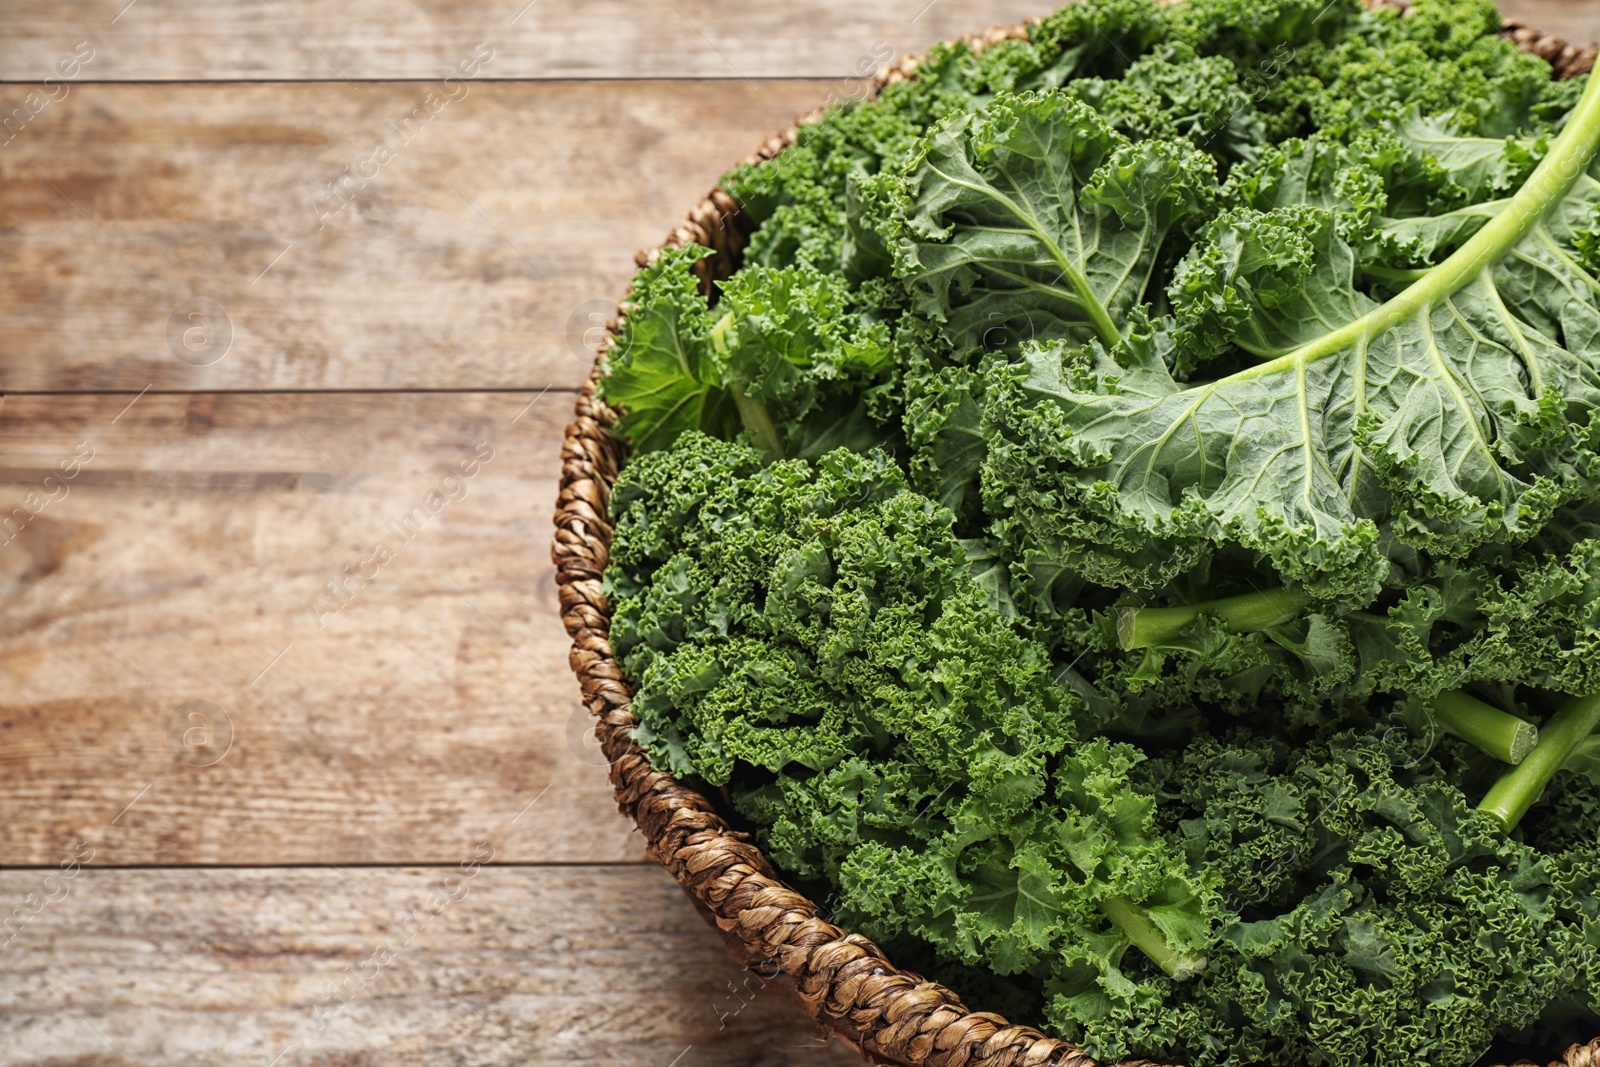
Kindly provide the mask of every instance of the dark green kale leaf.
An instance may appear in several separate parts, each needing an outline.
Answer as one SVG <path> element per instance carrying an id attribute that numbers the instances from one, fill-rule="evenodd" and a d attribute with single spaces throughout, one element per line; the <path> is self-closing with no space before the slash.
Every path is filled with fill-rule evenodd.
<path id="1" fill-rule="evenodd" d="M 599 393 L 604 400 L 626 411 L 616 430 L 638 449 L 651 450 L 667 446 L 688 428 L 728 437 L 741 429 L 737 409 L 723 384 L 723 373 L 709 340 L 716 321 L 690 268 L 710 251 L 700 246 L 664 249 L 658 259 L 636 276 L 625 309 L 624 330 Z"/>
<path id="2" fill-rule="evenodd" d="M 625 411 L 617 431 L 640 450 L 664 448 L 683 432 L 694 429 L 729 438 L 746 429 L 770 455 L 815 455 L 834 447 L 871 448 L 895 437 L 859 398 L 879 383 L 890 357 L 889 327 L 862 313 L 845 278 L 803 266 L 784 268 L 747 267 L 722 284 L 720 303 L 713 310 L 687 268 L 706 253 L 700 249 L 669 249 L 637 279 L 625 309 L 624 332 L 600 389 L 605 401 Z"/>
<path id="3" fill-rule="evenodd" d="M 1163 261 L 1163 244 L 1184 220 L 1204 215 L 1216 190 L 1215 168 L 1208 156 L 1182 142 L 1129 142 L 1090 107 L 1066 93 L 1002 94 L 977 113 L 947 119 L 909 160 L 896 249 L 896 271 L 910 288 L 915 309 L 939 324 L 955 350 L 995 349 L 1019 339 L 1119 342 L 1127 313 L 1145 302 Z"/>
<path id="4" fill-rule="evenodd" d="M 1460 750 L 1446 739 L 1423 739 L 1400 726 L 1378 731 L 1343 732 L 1298 749 L 1240 734 L 1228 742 L 1198 741 L 1169 765 L 1164 809 L 1178 819 L 1193 862 L 1218 876 L 1235 920 L 1225 926 L 1204 975 L 1180 990 L 1160 975 L 1148 977 L 1142 1007 L 1134 1013 L 1121 1006 L 1087 1018 L 1071 978 L 1057 978 L 1050 1020 L 1102 1057 L 1141 1055 L 1198 1063 L 1239 1062 L 1344 1065 L 1405 1062 L 1421 1055 L 1436 1063 L 1469 1064 L 1484 1053 L 1499 1032 L 1525 1029 L 1552 1003 L 1589 994 L 1591 979 L 1577 966 L 1592 922 L 1571 902 L 1589 878 L 1504 835 L 1495 821 L 1474 810 L 1451 781 L 1466 773 Z"/>
<path id="5" fill-rule="evenodd" d="M 673 448 L 637 457 L 624 471 L 612 500 L 616 520 L 612 642 L 635 689 L 636 734 L 658 766 L 731 788 L 735 805 L 761 828 L 763 844 L 786 870 L 825 878 L 840 890 L 839 915 L 875 937 L 915 936 L 949 957 L 1015 974 L 1066 954 L 1095 968 L 1112 990 L 1127 985 L 1118 968 L 1129 945 L 1168 973 L 1187 975 L 1202 964 L 1192 949 L 1208 939 L 1212 903 L 1204 882 L 1191 879 L 1183 855 L 1156 829 L 1154 798 L 1132 786 L 1129 773 L 1142 757 L 1133 747 L 1079 734 L 1079 698 L 1053 683 L 1048 654 L 1014 630 L 973 577 L 949 512 L 906 488 L 904 477 L 883 453 L 833 452 L 812 465 L 798 459 L 765 465 L 750 449 L 687 432 Z"/>
<path id="6" fill-rule="evenodd" d="M 1506 1037 L 1549 1051 L 1600 1029 L 1600 614 L 1600 163 L 1600 87 L 1551 81 L 1547 65 L 1503 40 L 1489 0 L 1416 0 L 1405 15 L 1347 0 L 1081 0 L 1002 43 L 944 46 L 878 97 L 830 107 L 777 156 L 728 177 L 756 228 L 739 269 L 707 298 L 689 272 L 698 251 L 670 251 L 640 275 L 604 392 L 635 450 L 613 494 L 612 640 L 635 692 L 637 735 L 657 765 L 719 791 L 781 869 L 854 929 L 990 1007 L 1077 1041 L 1095 1057 L 1294 1067 L 1425 1062 L 1465 1067 Z"/>

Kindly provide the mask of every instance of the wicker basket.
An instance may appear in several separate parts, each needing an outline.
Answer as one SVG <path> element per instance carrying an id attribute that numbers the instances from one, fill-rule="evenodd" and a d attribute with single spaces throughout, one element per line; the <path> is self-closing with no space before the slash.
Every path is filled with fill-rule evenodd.
<path id="1" fill-rule="evenodd" d="M 600 588 L 613 533 L 607 503 L 626 450 L 609 432 L 618 417 L 594 395 L 610 336 L 576 402 L 575 420 L 566 428 L 552 551 L 564 625 L 573 640 L 570 662 L 595 723 L 619 806 L 643 831 L 651 855 L 667 868 L 734 956 L 766 984 L 783 992 L 830 1032 L 853 1045 L 869 1063 L 902 1067 L 1096 1067 L 1096 1061 L 1072 1044 L 996 1015 L 969 1011 L 955 993 L 940 984 L 894 966 L 873 942 L 831 924 L 817 905 L 786 885 L 748 835 L 732 830 L 707 798 L 653 767 L 632 737 L 631 690 L 608 642 L 610 610 Z M 706 293 L 735 270 L 754 225 L 731 194 L 719 187 L 689 213 L 661 247 L 701 244 L 716 252 L 694 264 Z M 1541 56 L 1561 79 L 1589 71 L 1595 66 L 1596 48 L 1581 49 L 1514 21 L 1503 31 L 1521 50 Z M 1600 1067 L 1600 1037 L 1585 1045 L 1574 1045 L 1550 1067 Z M 962 38 L 974 50 L 1027 34 L 1024 23 Z M 878 72 L 871 92 L 912 75 L 918 59 L 910 56 Z M 795 125 L 764 143 L 751 159 L 770 159 L 794 140 Z M 659 248 L 637 254 L 641 267 L 659 255 Z M 1403 8 L 1405 0 L 1368 0 Z M 1146 1061 L 1127 1061 L 1127 1067 L 1155 1067 Z M 798 119 L 796 125 L 815 120 L 820 110 Z"/>

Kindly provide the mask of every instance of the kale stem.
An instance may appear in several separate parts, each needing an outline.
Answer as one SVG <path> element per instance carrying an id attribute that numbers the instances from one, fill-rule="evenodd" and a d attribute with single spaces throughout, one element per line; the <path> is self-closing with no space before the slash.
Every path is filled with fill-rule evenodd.
<path id="1" fill-rule="evenodd" d="M 1573 753 L 1600 725 L 1600 693 L 1573 700 L 1556 713 L 1540 730 L 1538 743 L 1524 761 L 1501 776 L 1481 802 L 1478 810 L 1495 815 L 1508 831 L 1515 827 L 1531 806 L 1539 800 L 1549 782 Z"/>
<path id="2" fill-rule="evenodd" d="M 754 432 L 759 447 L 774 458 L 783 459 L 784 453 L 781 433 L 765 405 L 747 395 L 740 384 L 733 382 L 727 384 L 727 388 L 746 427 Z M 730 358 L 728 334 L 734 327 L 734 316 L 728 312 L 715 324 L 710 333 L 711 343 L 726 371 L 726 365 Z"/>
<path id="3" fill-rule="evenodd" d="M 1440 693 L 1431 703 L 1431 710 L 1445 730 L 1500 761 L 1516 766 L 1521 764 L 1538 743 L 1540 732 L 1533 724 L 1460 691 Z"/>
<path id="4" fill-rule="evenodd" d="M 1559 204 L 1592 160 L 1600 143 L 1600 78 L 1590 78 L 1578 103 L 1545 156 L 1515 195 L 1505 201 L 1504 207 L 1443 262 L 1429 269 L 1425 276 L 1373 311 L 1292 350 L 1198 389 L 1217 389 L 1224 383 L 1269 377 L 1349 351 L 1419 314 L 1425 314 L 1476 279 L 1530 233 Z"/>
<path id="5" fill-rule="evenodd" d="M 1101 911 L 1134 946 L 1138 948 L 1172 978 L 1181 980 L 1194 976 L 1205 968 L 1206 958 L 1173 949 L 1143 910 L 1126 899 L 1118 897 L 1101 901 L 1099 906 Z"/>
<path id="6" fill-rule="evenodd" d="M 1383 280 L 1403 282 L 1413 282 L 1421 279 L 1428 274 L 1428 268 L 1416 269 L 1388 268 L 1370 265 L 1363 265 L 1360 269 L 1363 274 Z"/>
<path id="7" fill-rule="evenodd" d="M 1564 765 L 1564 769 L 1572 769 L 1583 761 L 1600 761 L 1600 734 L 1595 734 L 1586 739 L 1575 748 Z"/>
<path id="8" fill-rule="evenodd" d="M 1236 632 L 1253 632 L 1280 625 L 1297 617 L 1312 600 L 1305 592 L 1277 588 L 1203 603 L 1156 608 L 1138 608 L 1126 606 L 1119 610 L 1116 624 L 1119 643 L 1127 651 L 1169 643 L 1191 622 L 1202 614 L 1216 615 L 1227 628 Z"/>
<path id="9" fill-rule="evenodd" d="M 759 447 L 776 459 L 784 459 L 784 453 L 781 434 L 768 409 L 760 402 L 748 396 L 739 385 L 735 384 L 728 388 L 745 425 L 754 432 Z"/>

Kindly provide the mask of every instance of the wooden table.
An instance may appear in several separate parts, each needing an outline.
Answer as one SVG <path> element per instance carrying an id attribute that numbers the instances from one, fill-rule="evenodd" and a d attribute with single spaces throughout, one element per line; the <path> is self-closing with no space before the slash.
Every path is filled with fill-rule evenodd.
<path id="1" fill-rule="evenodd" d="M 746 0 L 423 0 L 415 2 L 8 0 L 0 13 L 0 425 L 0 1065 L 157 1065 L 848 1064 L 856 1058 L 738 970 L 617 812 L 567 665 L 547 549 L 560 439 L 595 336 L 630 275 L 632 251 L 658 241 L 731 162 L 830 93 L 847 97 L 888 54 L 1045 9 L 1037 0 Z M 1508 12 L 1575 38 L 1600 37 L 1600 0 L 1518 0 Z"/>

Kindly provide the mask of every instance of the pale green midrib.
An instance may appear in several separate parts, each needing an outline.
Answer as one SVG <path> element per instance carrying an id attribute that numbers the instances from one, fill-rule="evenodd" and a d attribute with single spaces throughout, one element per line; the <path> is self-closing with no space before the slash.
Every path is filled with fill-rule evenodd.
<path id="1" fill-rule="evenodd" d="M 1591 76 L 1579 103 L 1549 153 L 1515 195 L 1505 201 L 1503 209 L 1472 236 L 1459 250 L 1389 301 L 1343 327 L 1283 355 L 1237 373 L 1217 383 L 1263 377 L 1319 361 L 1376 336 L 1454 294 L 1528 235 L 1571 189 L 1600 145 L 1600 77 Z"/>
<path id="2" fill-rule="evenodd" d="M 1361 272 L 1368 275 L 1383 280 L 1413 282 L 1426 278 L 1429 272 L 1429 268 L 1391 268 L 1365 265 L 1360 267 Z"/>
<path id="3" fill-rule="evenodd" d="M 1121 334 L 1089 284 L 1086 275 L 1073 266 L 1061 248 L 1032 218 L 1019 213 L 1019 217 L 1033 230 L 1037 237 L 1045 246 L 1077 294 L 1080 303 L 1105 344 L 1109 346 L 1121 341 Z M 1014 211 L 1018 209 L 1006 198 L 1008 204 Z"/>
<path id="4" fill-rule="evenodd" d="M 1128 940 L 1170 976 L 1180 979 L 1190 977 L 1204 968 L 1206 961 L 1204 957 L 1173 949 L 1144 911 L 1124 898 L 1116 897 L 1100 901 L 1099 909 Z"/>
<path id="5" fill-rule="evenodd" d="M 931 161 L 926 165 L 948 182 L 997 201 L 1015 216 L 1045 247 L 1078 297 L 1080 304 L 1103 341 L 1108 347 L 1121 341 L 1121 333 L 1089 284 L 1086 277 L 1074 267 L 1061 248 L 1042 228 L 1030 212 L 1024 210 L 996 186 L 983 187 L 946 173 Z"/>

